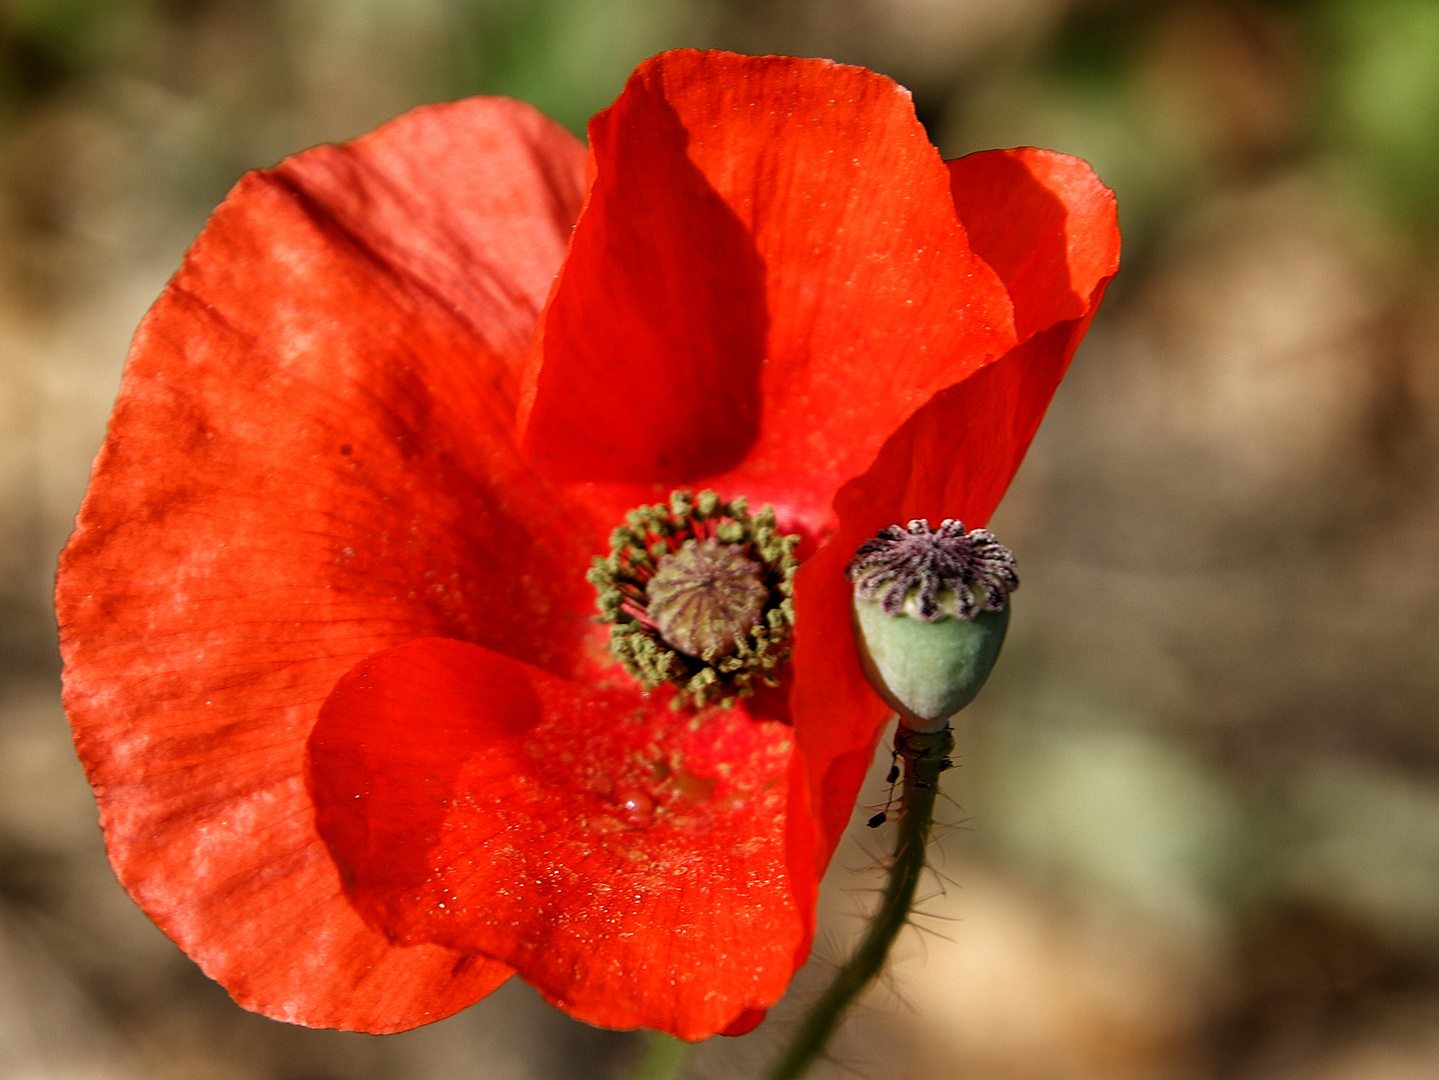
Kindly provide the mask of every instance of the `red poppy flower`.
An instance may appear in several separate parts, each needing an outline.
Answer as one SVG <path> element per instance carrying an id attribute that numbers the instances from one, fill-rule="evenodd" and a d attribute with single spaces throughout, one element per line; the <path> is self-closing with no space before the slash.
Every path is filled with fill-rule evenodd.
<path id="1" fill-rule="evenodd" d="M 118 875 L 143 909 L 245 1007 L 305 1024 L 390 1032 L 440 1018 L 476 1001 L 515 970 L 561 1008 L 595 1025 L 658 1028 L 688 1039 L 748 1029 L 781 994 L 810 947 L 816 883 L 848 819 L 887 711 L 859 674 L 843 568 L 861 539 L 918 515 L 983 524 L 1005 489 L 1117 263 L 1113 199 L 1081 161 L 1028 149 L 940 162 L 899 86 L 865 70 L 816 61 L 677 51 L 646 62 L 581 143 L 523 104 L 487 98 L 419 109 L 350 144 L 316 148 L 240 180 L 137 332 L 112 422 L 58 580 L 66 701 Z M 664 500 L 677 487 L 774 505 L 781 531 L 800 535 L 793 652 L 774 688 L 733 703 L 671 708 L 673 688 L 643 689 L 609 655 L 585 571 L 629 508 Z"/>

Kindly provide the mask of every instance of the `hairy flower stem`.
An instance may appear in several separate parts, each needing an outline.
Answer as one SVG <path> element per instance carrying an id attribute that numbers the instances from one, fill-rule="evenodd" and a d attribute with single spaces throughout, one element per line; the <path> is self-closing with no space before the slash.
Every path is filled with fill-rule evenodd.
<path id="1" fill-rule="evenodd" d="M 822 1052 L 851 1003 L 881 970 L 894 940 L 908 920 L 919 879 L 924 868 L 940 774 L 950 765 L 953 736 L 951 727 L 932 733 L 918 733 L 901 726 L 895 734 L 895 752 L 903 761 L 903 782 L 896 846 L 881 904 L 857 950 L 838 972 L 818 1002 L 812 1008 L 782 1058 L 768 1074 L 767 1080 L 798 1080 Z"/>

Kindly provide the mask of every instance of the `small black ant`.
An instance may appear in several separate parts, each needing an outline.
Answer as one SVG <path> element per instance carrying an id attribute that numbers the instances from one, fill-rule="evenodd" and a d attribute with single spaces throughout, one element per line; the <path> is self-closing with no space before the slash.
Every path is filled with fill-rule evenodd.
<path id="1" fill-rule="evenodd" d="M 894 792 L 895 786 L 899 780 L 901 772 L 897 759 L 899 750 L 895 749 L 892 753 L 893 760 L 885 781 L 889 786 L 885 809 L 869 818 L 866 824 L 871 829 L 878 828 L 886 822 L 889 808 L 893 803 L 895 797 Z"/>
<path id="2" fill-rule="evenodd" d="M 901 775 L 901 769 L 896 759 L 891 765 L 886 778 L 886 782 L 889 786 L 889 791 L 886 802 L 885 809 L 871 816 L 866 823 L 867 827 L 874 829 L 878 828 L 886 822 L 889 809 L 895 798 L 894 789 Z M 946 756 L 940 763 L 940 771 L 946 771 L 954 767 L 954 760 Z M 935 786 L 923 781 L 916 781 L 916 788 L 927 789 Z M 899 751 L 895 750 L 893 754 L 897 757 Z"/>

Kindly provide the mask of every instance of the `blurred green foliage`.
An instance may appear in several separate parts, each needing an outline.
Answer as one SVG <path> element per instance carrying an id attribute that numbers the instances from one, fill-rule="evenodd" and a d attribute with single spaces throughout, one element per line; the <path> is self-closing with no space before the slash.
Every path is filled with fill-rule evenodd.
<path id="1" fill-rule="evenodd" d="M 645 57 L 671 47 L 706 47 L 705 21 L 695 6 L 672 0 L 616 0 L 602 5 L 586 0 L 449 0 L 451 84 L 455 96 L 479 93 L 502 93 L 531 103 L 581 135 L 589 117 L 612 101 L 629 72 Z"/>
<path id="2" fill-rule="evenodd" d="M 1429 0 L 1333 0 L 1317 9 L 1315 20 L 1326 50 L 1320 130 L 1323 144 L 1344 155 L 1360 170 L 1374 197 L 1393 212 L 1431 226 L 1439 221 L 1439 3 Z"/>
<path id="3" fill-rule="evenodd" d="M 958 104 L 968 123 L 955 152 L 996 144 L 1028 143 L 1058 147 L 1087 158 L 1119 193 L 1126 232 L 1140 238 L 1150 223 L 1216 181 L 1265 159 L 1325 158 L 1332 161 L 1374 205 L 1399 222 L 1431 228 L 1439 221 L 1439 4 L 1431 0 L 1271 0 L 1251 4 L 1120 3 L 1077 5 L 1048 40 L 1029 50 L 996 60 Z"/>
<path id="4" fill-rule="evenodd" d="M 413 99 L 502 92 L 531 102 L 576 131 L 615 94 L 637 61 L 664 48 L 722 46 L 740 38 L 736 28 L 753 5 L 693 0 L 163 0 L 6 0 L 0 27 L 0 106 L 12 116 L 48 96 L 114 71 L 204 96 L 206 78 L 224 76 L 188 66 L 186 28 L 220 15 L 266 25 L 284 67 L 306 33 L 323 36 L 339 25 L 367 24 L 381 36 L 408 37 L 416 62 L 408 76 Z M 1131 226 L 1138 226 L 1222 170 L 1246 147 L 1214 146 L 1202 100 L 1174 100 L 1173 88 L 1156 87 L 1146 66 L 1156 39 L 1180 12 L 1217 5 L 1130 2 L 1078 5 L 1039 46 L 1001 50 L 951 74 L 966 93 L 958 108 L 976 119 L 975 135 L 1003 129 L 1020 141 L 1062 146 L 1091 159 L 1118 190 Z M 1296 50 L 1302 104 L 1266 152 L 1333 154 L 1385 211 L 1410 221 L 1433 224 L 1439 199 L 1439 8 L 1434 0 L 1275 1 L 1231 6 L 1251 28 L 1261 51 L 1275 45 L 1259 39 L 1277 34 Z M 864 61 L 864 43 L 841 41 L 836 58 Z M 294 98 L 297 89 L 284 77 L 269 80 L 268 92 Z M 946 124 L 945 107 L 922 97 L 920 112 Z"/>
<path id="5" fill-rule="evenodd" d="M 6 54 L 5 72 L 7 96 L 12 102 L 43 94 L 64 84 L 68 80 L 83 77 L 88 71 L 123 63 L 147 29 L 154 27 L 156 12 L 149 0 L 7 0 L 4 26 Z"/>

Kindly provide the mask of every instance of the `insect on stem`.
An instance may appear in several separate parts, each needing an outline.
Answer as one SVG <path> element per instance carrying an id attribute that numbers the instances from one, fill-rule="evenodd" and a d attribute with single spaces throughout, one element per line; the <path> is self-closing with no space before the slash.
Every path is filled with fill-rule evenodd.
<path id="1" fill-rule="evenodd" d="M 860 945 L 839 971 L 803 1021 L 788 1048 L 767 1076 L 767 1080 L 798 1080 L 822 1052 L 851 1004 L 883 967 L 892 944 L 909 918 L 918 882 L 924 868 L 940 774 L 951 765 L 949 756 L 954 744 L 952 729 L 947 725 L 940 731 L 924 733 L 912 731 L 901 724 L 895 735 L 895 753 L 903 765 L 896 845 L 881 903 Z"/>

